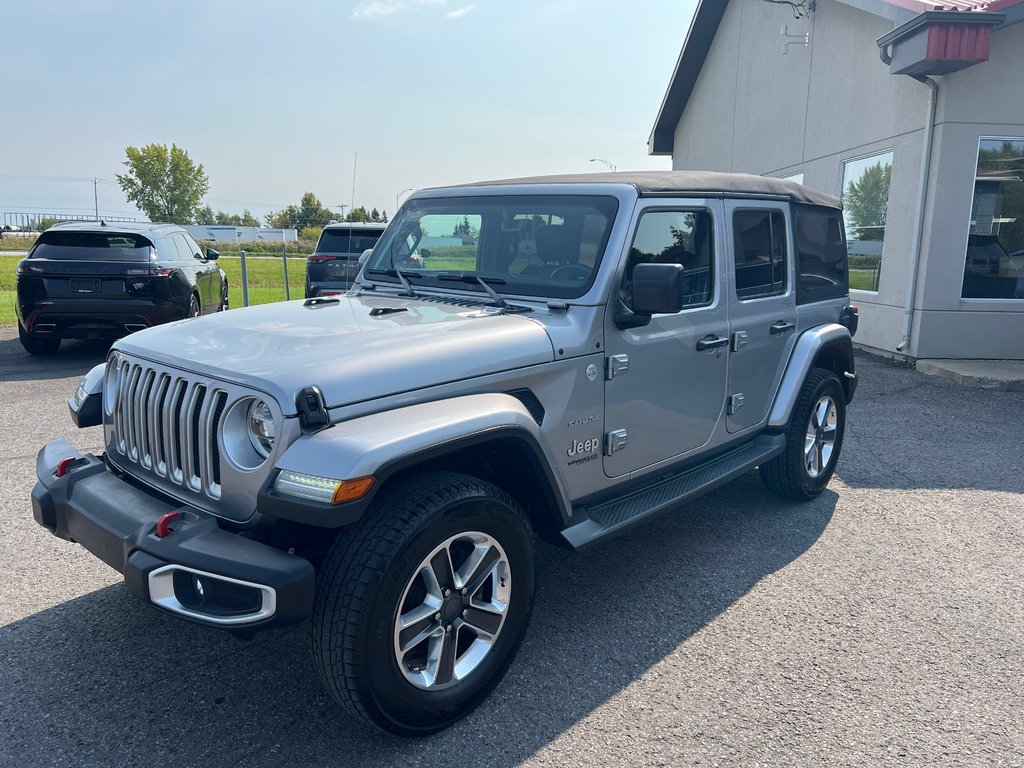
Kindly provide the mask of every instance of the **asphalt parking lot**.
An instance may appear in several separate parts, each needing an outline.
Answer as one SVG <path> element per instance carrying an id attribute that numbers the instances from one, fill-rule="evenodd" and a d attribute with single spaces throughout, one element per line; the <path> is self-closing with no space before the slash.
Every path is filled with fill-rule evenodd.
<path id="1" fill-rule="evenodd" d="M 105 357 L 105 347 L 71 342 L 50 360 L 28 357 L 9 328 L 0 333 L 0 766 L 240 765 L 437 766 L 592 765 L 931 765 L 1024 766 L 1024 448 L 1024 394 L 971 390 L 871 356 L 858 357 L 861 381 L 836 479 L 818 500 L 802 506 L 769 497 L 753 474 L 638 531 L 582 555 L 540 548 L 537 607 L 520 656 L 496 694 L 465 722 L 420 742 L 387 737 L 347 719 L 320 688 L 308 658 L 305 627 L 263 635 L 248 643 L 165 616 L 130 596 L 115 573 L 76 545 L 58 540 L 33 523 L 29 498 L 37 449 L 54 436 L 68 436 L 77 448 L 100 450 L 100 429 L 74 430 L 64 406 L 80 375 Z"/>

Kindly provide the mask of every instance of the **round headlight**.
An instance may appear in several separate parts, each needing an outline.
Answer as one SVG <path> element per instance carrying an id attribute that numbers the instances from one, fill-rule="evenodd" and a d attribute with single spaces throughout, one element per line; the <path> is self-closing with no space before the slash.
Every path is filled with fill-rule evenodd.
<path id="1" fill-rule="evenodd" d="M 265 402 L 261 400 L 254 400 L 249 407 L 247 417 L 249 437 L 253 447 L 261 457 L 267 458 L 273 449 L 275 437 L 275 425 L 272 412 Z"/>

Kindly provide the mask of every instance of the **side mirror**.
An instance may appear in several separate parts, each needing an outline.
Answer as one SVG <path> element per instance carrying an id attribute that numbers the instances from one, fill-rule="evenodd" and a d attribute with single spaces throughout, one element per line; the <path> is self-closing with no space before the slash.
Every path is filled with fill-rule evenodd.
<path id="1" fill-rule="evenodd" d="M 211 260 L 217 260 L 220 255 L 218 251 L 212 248 L 207 248 L 206 253 L 206 259 Z"/>
<path id="2" fill-rule="evenodd" d="M 371 249 L 365 249 L 361 254 L 358 260 L 358 264 L 360 267 L 369 259 L 372 254 L 373 250 Z"/>
<path id="3" fill-rule="evenodd" d="M 419 248 L 419 255 L 424 259 L 428 258 L 432 255 L 430 249 L 424 248 Z"/>
<path id="4" fill-rule="evenodd" d="M 680 264 L 643 263 L 635 266 L 632 277 L 632 309 L 634 313 L 642 315 L 665 314 L 674 314 L 682 310 L 683 268 Z"/>

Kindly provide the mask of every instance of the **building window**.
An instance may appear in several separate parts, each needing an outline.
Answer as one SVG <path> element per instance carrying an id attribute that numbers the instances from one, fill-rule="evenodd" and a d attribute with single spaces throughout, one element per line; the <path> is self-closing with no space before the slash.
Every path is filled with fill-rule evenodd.
<path id="1" fill-rule="evenodd" d="M 893 157 L 892 150 L 877 154 L 844 162 L 842 168 L 842 182 L 841 193 L 844 209 L 843 213 L 849 254 L 850 288 L 871 291 L 878 291 Z"/>
<path id="2" fill-rule="evenodd" d="M 980 141 L 961 297 L 966 298 L 995 299 L 1024 299 L 1024 139 L 984 139 Z"/>

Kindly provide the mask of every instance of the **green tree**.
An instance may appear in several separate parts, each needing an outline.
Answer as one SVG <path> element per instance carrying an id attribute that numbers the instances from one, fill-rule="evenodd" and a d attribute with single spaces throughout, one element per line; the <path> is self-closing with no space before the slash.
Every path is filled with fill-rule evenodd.
<path id="1" fill-rule="evenodd" d="M 118 174 L 116 178 L 126 198 L 136 204 L 152 221 L 185 224 L 193 221 L 199 209 L 201 200 L 209 188 L 209 180 L 201 164 L 195 164 L 186 151 L 173 144 L 169 151 L 166 145 L 150 144 L 140 148 L 130 146 L 125 149 L 127 158 L 123 163 L 128 170 L 126 174 Z"/>
<path id="2" fill-rule="evenodd" d="M 883 240 L 891 175 L 891 164 L 878 162 L 866 168 L 858 178 L 849 182 L 845 191 L 843 201 L 849 222 L 858 240 Z"/>
<path id="3" fill-rule="evenodd" d="M 350 222 L 367 222 L 372 220 L 369 212 L 362 206 L 360 206 L 351 210 L 345 217 L 345 221 Z"/>
<path id="4" fill-rule="evenodd" d="M 207 204 L 197 210 L 195 217 L 195 223 L 200 224 L 212 224 L 216 223 L 216 215 L 210 206 Z"/>
<path id="5" fill-rule="evenodd" d="M 325 207 L 313 193 L 307 192 L 302 196 L 299 205 L 290 205 L 280 211 L 272 212 L 266 216 L 266 221 L 269 226 L 276 228 L 294 228 L 300 230 L 307 227 L 321 227 L 337 219 L 338 214 L 329 208 Z"/>

